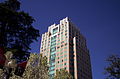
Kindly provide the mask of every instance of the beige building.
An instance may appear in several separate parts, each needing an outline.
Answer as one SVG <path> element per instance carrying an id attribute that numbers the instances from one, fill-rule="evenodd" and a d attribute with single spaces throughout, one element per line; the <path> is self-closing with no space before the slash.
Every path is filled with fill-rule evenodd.
<path id="1" fill-rule="evenodd" d="M 55 24 L 54 24 L 48 27 L 48 32 L 42 34 L 42 38 L 41 42 L 40 53 L 44 54 L 43 55 L 48 57 L 48 62 L 50 67 L 49 69 L 49 73 L 50 77 L 54 76 L 56 72 L 57 69 L 61 69 L 63 68 L 67 70 L 72 76 L 73 74 L 74 79 L 92 79 L 91 63 L 90 60 L 89 50 L 88 50 L 86 45 L 86 41 L 85 37 L 81 34 L 79 28 L 78 28 L 70 21 L 68 17 L 67 17 L 59 22 L 61 23 L 57 25 Z"/>

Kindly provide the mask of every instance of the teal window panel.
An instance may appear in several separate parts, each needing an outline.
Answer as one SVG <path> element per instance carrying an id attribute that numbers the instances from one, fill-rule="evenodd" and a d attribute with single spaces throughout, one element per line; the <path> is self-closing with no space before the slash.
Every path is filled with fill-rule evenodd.
<path id="1" fill-rule="evenodd" d="M 55 66 L 51 67 L 50 66 L 50 70 L 56 69 L 55 68 Z"/>
<path id="2" fill-rule="evenodd" d="M 56 44 L 56 42 L 51 42 L 51 46 L 57 45 Z"/>
<path id="3" fill-rule="evenodd" d="M 61 35 L 62 38 L 64 35 Z"/>
<path id="4" fill-rule="evenodd" d="M 62 51 L 64 49 L 62 48 L 59 50 Z"/>
<path id="5" fill-rule="evenodd" d="M 50 56 L 50 64 L 54 63 L 55 61 L 55 56 L 56 58 L 55 54 L 51 55 Z"/>
<path id="6" fill-rule="evenodd" d="M 67 57 L 67 55 L 64 55 L 64 57 Z"/>
<path id="7" fill-rule="evenodd" d="M 53 29 L 53 34 L 54 34 L 58 32 L 58 26 L 57 28 Z"/>
<path id="8" fill-rule="evenodd" d="M 56 64 L 54 63 L 52 63 L 52 66 Z"/>
<path id="9" fill-rule="evenodd" d="M 53 41 L 51 41 L 51 43 L 55 43 L 57 41 L 55 40 Z"/>
<path id="10" fill-rule="evenodd" d="M 54 47 L 49 50 L 52 52 L 56 51 L 56 47 Z"/>
<path id="11" fill-rule="evenodd" d="M 62 55 L 64 53 L 62 52 L 59 54 Z"/>
<path id="12" fill-rule="evenodd" d="M 52 40 L 56 39 L 56 36 L 51 37 L 51 41 Z"/>
<path id="13" fill-rule="evenodd" d="M 64 64 L 60 64 L 60 67 L 64 66 L 62 65 Z"/>
<path id="14" fill-rule="evenodd" d="M 67 51 L 64 51 L 64 53 L 67 53 Z"/>
<path id="15" fill-rule="evenodd" d="M 67 49 L 67 47 L 63 48 L 66 49 Z"/>
<path id="16" fill-rule="evenodd" d="M 50 56 L 52 57 L 50 58 L 55 58 L 55 54 L 54 54 Z"/>
<path id="17" fill-rule="evenodd" d="M 63 58 L 63 54 L 61 57 L 60 55 L 60 59 Z"/>
<path id="18" fill-rule="evenodd" d="M 49 74 L 54 74 L 55 73 L 55 69 L 54 71 L 50 71 Z"/>
<path id="19" fill-rule="evenodd" d="M 55 66 L 55 61 L 52 62 L 52 59 L 50 62 L 50 67 L 53 66 Z"/>
<path id="20" fill-rule="evenodd" d="M 57 43 L 57 45 L 60 45 L 62 43 Z"/>
<path id="21" fill-rule="evenodd" d="M 52 52 L 50 54 L 52 55 L 56 53 L 56 51 Z"/>
<path id="22" fill-rule="evenodd" d="M 62 38 L 61 36 L 61 40 L 64 40 L 63 36 Z"/>
<path id="23" fill-rule="evenodd" d="M 63 60 L 66 61 L 67 61 L 67 57 L 66 59 Z"/>
<path id="24" fill-rule="evenodd" d="M 59 50 L 56 50 L 56 52 L 59 52 Z"/>
<path id="25" fill-rule="evenodd" d="M 59 53 L 56 55 L 59 56 Z"/>
<path id="26" fill-rule="evenodd" d="M 51 47 L 51 48 L 56 46 L 56 43 L 52 43 L 50 47 Z"/>
<path id="27" fill-rule="evenodd" d="M 52 48 L 56 47 L 56 45 L 52 45 L 52 46 L 49 47 Z"/>
<path id="28" fill-rule="evenodd" d="M 55 63 L 55 59 L 52 60 L 51 59 L 49 64 L 50 64 L 51 67 L 53 62 L 54 63 Z"/>

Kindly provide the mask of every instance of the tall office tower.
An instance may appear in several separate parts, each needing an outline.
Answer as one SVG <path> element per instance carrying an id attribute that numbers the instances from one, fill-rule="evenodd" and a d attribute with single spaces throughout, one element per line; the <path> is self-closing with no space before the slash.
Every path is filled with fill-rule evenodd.
<path id="1" fill-rule="evenodd" d="M 92 75 L 90 59 L 89 50 L 88 50 L 86 45 L 86 41 L 85 37 L 81 34 L 79 29 L 70 21 L 68 17 L 67 17 L 59 22 L 61 23 L 57 25 L 54 24 L 48 27 L 48 32 L 47 32 L 44 34 L 42 34 L 41 46 L 40 51 L 41 49 L 40 53 L 44 54 L 42 55 L 48 57 L 48 62 L 50 67 L 49 69 L 49 73 L 50 77 L 54 76 L 56 72 L 57 69 L 63 69 L 63 68 L 67 70 L 74 78 L 75 79 L 92 79 Z"/>

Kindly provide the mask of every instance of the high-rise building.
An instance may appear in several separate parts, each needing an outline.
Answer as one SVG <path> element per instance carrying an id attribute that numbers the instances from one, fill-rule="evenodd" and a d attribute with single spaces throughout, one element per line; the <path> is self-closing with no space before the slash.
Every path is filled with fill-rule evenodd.
<path id="1" fill-rule="evenodd" d="M 48 32 L 42 34 L 42 38 L 41 42 L 40 53 L 44 54 L 42 55 L 48 57 L 48 62 L 50 67 L 49 69 L 49 73 L 50 77 L 54 76 L 56 72 L 57 68 L 58 70 L 63 68 L 67 70 L 74 78 L 75 79 L 92 79 L 91 63 L 90 60 L 89 50 L 88 50 L 86 45 L 86 41 L 85 37 L 81 34 L 79 28 L 78 28 L 70 21 L 68 17 L 67 17 L 59 22 L 61 23 L 57 25 L 55 24 L 54 24 L 48 27 Z"/>

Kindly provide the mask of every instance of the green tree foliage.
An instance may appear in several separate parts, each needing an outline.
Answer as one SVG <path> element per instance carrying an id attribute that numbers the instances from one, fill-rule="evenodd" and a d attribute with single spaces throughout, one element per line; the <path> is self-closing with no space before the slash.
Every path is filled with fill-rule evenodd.
<path id="1" fill-rule="evenodd" d="M 17 0 L 7 0 L 7 1 L 0 3 L 0 47 L 10 48 L 8 49 L 10 50 L 17 49 L 14 53 L 14 57 L 21 61 L 24 60 L 26 60 L 26 57 L 28 57 L 29 53 L 28 51 L 30 50 L 30 45 L 35 39 L 36 41 L 38 36 L 39 38 L 39 30 L 35 29 L 32 25 L 32 24 L 35 20 L 27 13 L 24 13 L 26 12 L 20 10 L 20 2 Z"/>
<path id="2" fill-rule="evenodd" d="M 6 59 L 3 69 L 0 70 L 0 79 L 6 78 L 4 79 L 8 78 L 7 79 L 11 76 L 14 71 L 15 73 L 15 70 L 17 66 L 16 60 L 11 58 L 13 57 L 13 53 L 10 51 L 7 51 L 5 54 Z M 9 71 L 10 68 L 12 71 Z M 8 74 L 8 72 L 9 72 L 9 73 Z M 6 76 L 6 74 L 7 74 L 7 75 Z"/>
<path id="3" fill-rule="evenodd" d="M 4 66 L 7 67 L 11 68 L 15 68 L 17 65 L 16 60 L 14 59 L 12 59 L 13 53 L 11 51 L 7 51 L 5 55 L 6 57 L 6 61 Z"/>
<path id="4" fill-rule="evenodd" d="M 107 58 L 108 65 L 105 69 L 105 74 L 108 75 L 106 79 L 120 79 L 120 57 L 117 55 L 112 55 Z"/>
<path id="5" fill-rule="evenodd" d="M 22 77 L 16 76 L 17 75 L 13 75 L 10 79 L 48 79 L 49 78 L 48 75 L 48 70 L 47 57 L 44 57 L 40 54 L 41 55 L 37 54 L 31 54 L 29 58 L 29 60 L 26 68 Z"/>
<path id="6" fill-rule="evenodd" d="M 0 79 L 1 79 L 3 74 L 3 70 L 1 68 L 0 70 Z"/>
<path id="7" fill-rule="evenodd" d="M 56 70 L 56 76 L 55 74 L 54 79 L 73 79 L 72 75 L 68 73 L 69 72 L 64 69 L 60 69 L 60 71 L 58 70 Z"/>

